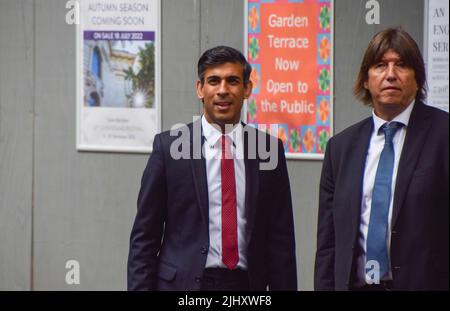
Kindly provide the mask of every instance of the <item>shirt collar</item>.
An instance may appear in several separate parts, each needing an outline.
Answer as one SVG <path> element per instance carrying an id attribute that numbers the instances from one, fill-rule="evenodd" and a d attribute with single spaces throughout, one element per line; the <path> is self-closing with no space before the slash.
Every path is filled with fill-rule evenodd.
<path id="1" fill-rule="evenodd" d="M 222 135 L 221 131 L 220 131 L 207 121 L 204 115 L 202 115 L 202 126 L 203 134 L 206 140 L 211 146 L 216 145 L 218 141 Z M 242 143 L 242 123 L 240 122 L 234 126 L 233 130 L 225 135 L 229 137 L 233 143 L 233 145 L 235 148 Z"/>
<path id="2" fill-rule="evenodd" d="M 373 120 L 374 124 L 374 129 L 375 133 L 380 134 L 381 134 L 379 130 L 385 123 L 398 122 L 402 124 L 406 127 L 408 126 L 409 121 L 415 102 L 414 100 L 403 112 L 396 116 L 393 120 L 389 122 L 385 120 L 384 120 L 376 115 L 374 109 L 372 111 Z"/>

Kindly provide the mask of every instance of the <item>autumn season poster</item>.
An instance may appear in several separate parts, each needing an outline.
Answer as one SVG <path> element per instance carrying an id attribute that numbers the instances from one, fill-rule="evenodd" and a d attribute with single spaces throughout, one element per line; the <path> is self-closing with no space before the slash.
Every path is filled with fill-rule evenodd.
<path id="1" fill-rule="evenodd" d="M 159 23 L 160 11 L 159 0 L 132 0 L 128 1 L 106 0 L 87 0 L 81 2 L 81 22 L 77 30 L 77 67 L 78 73 L 77 82 L 77 146 L 79 150 L 130 152 L 151 152 L 154 137 L 160 129 L 160 63 L 159 59 L 160 39 Z"/>

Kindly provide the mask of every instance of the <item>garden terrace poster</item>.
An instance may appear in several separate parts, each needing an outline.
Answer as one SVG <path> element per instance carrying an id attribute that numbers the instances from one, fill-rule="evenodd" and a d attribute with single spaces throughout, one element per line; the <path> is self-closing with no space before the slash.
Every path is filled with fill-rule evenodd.
<path id="1" fill-rule="evenodd" d="M 283 141 L 287 158 L 322 159 L 328 140 L 332 134 L 333 104 L 333 41 L 332 22 L 333 2 L 328 0 L 247 0 L 245 4 L 245 44 L 247 57 L 252 67 L 251 80 L 253 84 L 252 96 L 247 100 L 246 122 L 277 137 Z"/>

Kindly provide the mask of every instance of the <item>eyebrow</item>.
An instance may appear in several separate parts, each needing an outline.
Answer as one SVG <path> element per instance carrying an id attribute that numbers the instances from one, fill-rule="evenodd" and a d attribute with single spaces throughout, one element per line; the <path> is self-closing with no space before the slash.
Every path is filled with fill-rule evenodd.
<path id="1" fill-rule="evenodd" d="M 236 75 L 232 75 L 226 76 L 222 78 L 220 76 L 216 75 L 213 75 L 206 77 L 206 80 L 215 79 L 236 79 L 240 80 L 242 79 L 241 77 Z"/>

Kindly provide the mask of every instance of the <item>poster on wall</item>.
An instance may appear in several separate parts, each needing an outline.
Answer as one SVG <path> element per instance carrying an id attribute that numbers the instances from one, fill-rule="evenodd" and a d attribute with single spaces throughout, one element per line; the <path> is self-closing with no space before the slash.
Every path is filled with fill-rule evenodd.
<path id="1" fill-rule="evenodd" d="M 80 5 L 80 23 L 77 28 L 77 150 L 122 152 L 151 152 L 154 136 L 160 129 L 160 4 L 159 0 L 81 0 Z"/>
<path id="2" fill-rule="evenodd" d="M 427 70 L 427 81 L 428 85 L 427 104 L 441 109 L 445 111 L 449 112 L 449 2 L 440 0 L 429 0 L 425 2 L 425 18 L 424 51 Z"/>
<path id="3" fill-rule="evenodd" d="M 253 84 L 252 96 L 247 100 L 246 123 L 279 137 L 283 141 L 287 158 L 308 159 L 323 159 L 325 148 L 333 130 L 333 24 L 333 2 L 329 0 L 247 0 L 245 4 L 245 45 L 247 57 L 252 67 L 251 80 Z"/>

